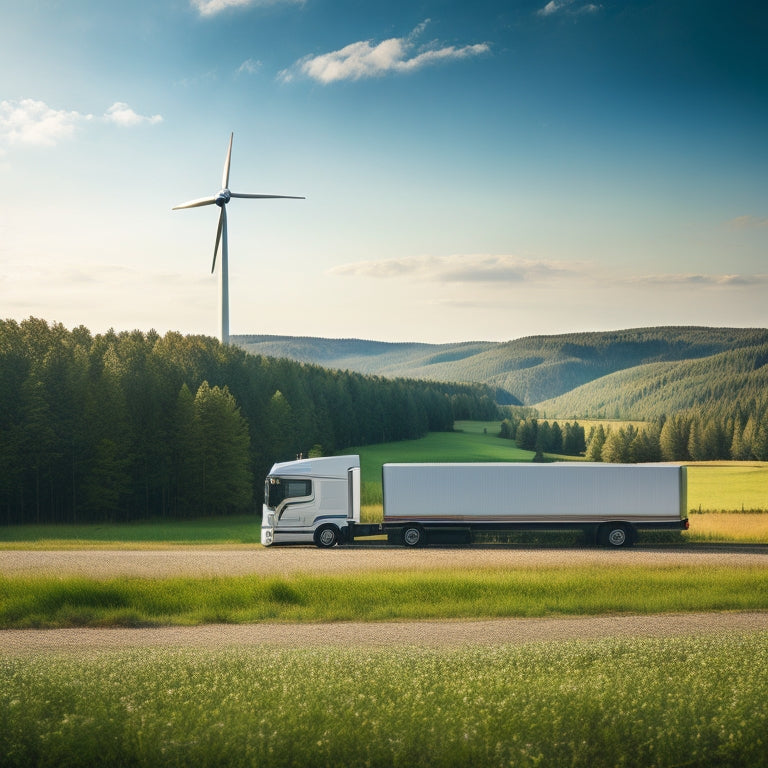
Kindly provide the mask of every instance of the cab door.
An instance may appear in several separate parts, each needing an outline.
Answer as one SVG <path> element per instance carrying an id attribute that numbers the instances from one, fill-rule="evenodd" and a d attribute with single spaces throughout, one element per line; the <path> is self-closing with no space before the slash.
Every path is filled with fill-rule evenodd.
<path id="1" fill-rule="evenodd" d="M 275 506 L 277 528 L 306 526 L 307 514 L 314 505 L 313 483 L 310 479 L 279 478 L 279 483 L 281 487 L 274 496 L 281 498 Z"/>

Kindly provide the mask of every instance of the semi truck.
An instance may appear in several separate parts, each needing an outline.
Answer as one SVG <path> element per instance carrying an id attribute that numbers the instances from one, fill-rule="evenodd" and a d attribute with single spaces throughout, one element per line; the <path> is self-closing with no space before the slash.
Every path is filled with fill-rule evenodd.
<path id="1" fill-rule="evenodd" d="M 533 463 L 389 463 L 382 465 L 383 521 L 379 523 L 360 523 L 360 460 L 357 454 L 296 460 L 274 464 L 266 478 L 261 533 L 261 544 L 313 543 L 322 549 L 385 533 L 388 542 L 414 548 L 441 541 L 470 542 L 474 533 L 519 530 L 583 530 L 591 543 L 617 548 L 633 545 L 641 529 L 680 530 L 688 529 L 686 467 L 657 464 L 608 464 L 579 462 Z"/>

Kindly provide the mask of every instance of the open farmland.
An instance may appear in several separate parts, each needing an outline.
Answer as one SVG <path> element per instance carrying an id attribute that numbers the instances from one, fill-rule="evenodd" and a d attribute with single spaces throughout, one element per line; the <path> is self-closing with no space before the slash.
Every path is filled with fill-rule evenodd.
<path id="1" fill-rule="evenodd" d="M 136 628 L 82 628 L 0 631 L 0 749 L 5 765 L 20 768 L 36 765 L 279 766 L 501 766 L 570 765 L 575 767 L 709 765 L 766 766 L 768 613 L 765 609 L 725 611 L 721 603 L 714 611 L 588 615 L 379 621 L 277 622 Z M 75 576 L 84 584 L 112 579 L 131 584 L 137 580 L 162 585 L 182 576 L 212 579 L 210 585 L 248 578 L 265 583 L 276 599 L 289 604 L 302 579 L 352 579 L 375 600 L 380 581 L 467 578 L 468 585 L 481 574 L 558 574 L 582 590 L 584 574 L 604 574 L 606 593 L 617 589 L 621 571 L 660 573 L 680 584 L 696 574 L 722 581 L 735 571 L 763 590 L 768 582 L 768 554 L 761 548 L 743 551 L 545 549 L 495 548 L 405 550 L 374 545 L 322 551 L 312 548 L 211 547 L 200 546 L 139 550 L 4 551 L 0 563 L 0 579 L 42 578 L 63 584 Z M 731 586 L 730 591 L 754 594 L 754 588 Z"/>
<path id="2" fill-rule="evenodd" d="M 5 629 L 0 632 L 0 752 L 7 766 L 57 765 L 336 766 L 618 766 L 733 765 L 768 766 L 765 701 L 768 696 L 768 546 L 675 544 L 610 551 L 586 547 L 497 545 L 411 550 L 375 543 L 320 550 L 308 546 L 262 548 L 257 542 L 258 520 L 242 518 L 224 532 L 214 532 L 215 522 L 164 527 L 173 545 L 143 527 L 84 527 L 70 540 L 51 540 L 51 529 L 35 531 L 35 550 L 13 533 L 0 554 L 0 594 L 12 626 L 35 626 L 35 611 L 57 629 Z M 473 439 L 496 450 L 490 435 L 479 431 Z M 694 515 L 693 528 L 710 518 L 728 519 L 720 515 Z M 751 523 L 766 516 L 739 514 Z"/>

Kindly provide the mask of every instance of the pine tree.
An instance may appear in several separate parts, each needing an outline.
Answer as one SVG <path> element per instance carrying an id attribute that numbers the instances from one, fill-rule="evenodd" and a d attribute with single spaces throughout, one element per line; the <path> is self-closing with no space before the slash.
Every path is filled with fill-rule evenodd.
<path id="1" fill-rule="evenodd" d="M 743 431 L 740 423 L 737 419 L 734 425 L 733 437 L 731 442 L 730 457 L 733 460 L 739 461 L 746 460 L 749 456 L 749 450 L 742 439 Z"/>
<path id="2" fill-rule="evenodd" d="M 597 428 L 593 427 L 590 433 L 590 437 L 586 449 L 586 460 L 593 462 L 603 462 L 602 451 L 607 438 L 606 431 L 601 423 Z"/>
<path id="3" fill-rule="evenodd" d="M 194 405 L 196 429 L 202 450 L 202 491 L 203 509 L 206 514 L 220 514 L 247 510 L 252 501 L 253 491 L 248 451 L 250 443 L 247 425 L 234 398 L 226 387 L 210 387 L 206 381 L 201 384 L 196 395 Z"/>

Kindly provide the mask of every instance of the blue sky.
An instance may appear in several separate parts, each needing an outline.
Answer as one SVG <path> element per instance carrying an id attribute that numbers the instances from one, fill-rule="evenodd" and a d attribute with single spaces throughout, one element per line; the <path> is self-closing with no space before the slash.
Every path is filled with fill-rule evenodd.
<path id="1" fill-rule="evenodd" d="M 22 319 L 31 315 L 73 326 L 218 334 L 218 281 L 210 273 L 217 209 L 170 210 L 177 203 L 218 192 L 229 133 L 235 132 L 230 183 L 233 191 L 306 196 L 306 200 L 235 200 L 229 205 L 231 332 L 443 342 L 661 325 L 767 326 L 768 308 L 768 8 L 761 2 L 531 0 L 525 1 L 167 0 L 121 2 L 26 0 L 0 10 L 0 317 Z"/>

